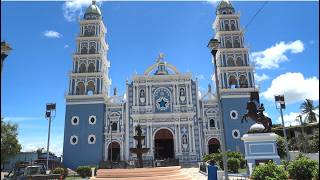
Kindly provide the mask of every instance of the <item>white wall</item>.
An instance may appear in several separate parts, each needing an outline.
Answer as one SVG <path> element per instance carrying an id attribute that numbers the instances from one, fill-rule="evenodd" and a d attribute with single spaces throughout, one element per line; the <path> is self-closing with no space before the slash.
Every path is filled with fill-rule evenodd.
<path id="1" fill-rule="evenodd" d="M 317 153 L 302 153 L 313 160 L 315 160 L 319 162 L 319 152 Z M 300 152 L 298 151 L 291 151 L 289 152 L 290 160 L 292 160 L 296 159 L 296 158 Z"/>

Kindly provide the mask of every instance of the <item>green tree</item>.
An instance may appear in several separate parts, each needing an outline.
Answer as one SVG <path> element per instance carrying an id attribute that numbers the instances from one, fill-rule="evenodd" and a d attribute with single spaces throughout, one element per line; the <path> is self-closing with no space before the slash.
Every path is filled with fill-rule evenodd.
<path id="1" fill-rule="evenodd" d="M 300 105 L 300 109 L 302 113 L 302 115 L 306 115 L 304 122 L 305 123 L 310 123 L 317 122 L 317 117 L 319 117 L 318 113 L 317 115 L 315 111 L 315 110 L 319 108 L 319 106 L 314 106 L 313 101 L 309 99 L 307 99 Z"/>
<path id="2" fill-rule="evenodd" d="M 277 150 L 280 157 L 283 158 L 286 156 L 285 142 L 285 138 L 280 136 L 278 136 L 276 140 L 277 146 Z"/>
<path id="3" fill-rule="evenodd" d="M 9 122 L 5 122 L 4 123 L 3 118 L 1 118 L 1 169 L 3 169 L 3 167 L 8 158 L 13 156 L 17 154 L 21 150 L 21 146 L 18 141 L 17 137 L 18 133 L 17 132 L 17 128 L 18 128 L 16 124 L 12 124 Z"/>
<path id="4" fill-rule="evenodd" d="M 256 166 L 255 167 L 252 174 L 252 180 L 287 180 L 288 174 L 282 166 L 279 166 L 275 164 L 276 163 L 270 161 L 268 163 Z"/>

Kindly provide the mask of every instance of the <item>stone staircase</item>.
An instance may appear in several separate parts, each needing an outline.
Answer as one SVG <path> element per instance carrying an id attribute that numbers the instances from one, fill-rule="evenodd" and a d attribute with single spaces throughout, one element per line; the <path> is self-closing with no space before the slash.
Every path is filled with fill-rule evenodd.
<path id="1" fill-rule="evenodd" d="M 91 177 L 90 180 L 191 180 L 192 178 L 187 174 L 182 171 L 180 166 L 172 166 L 168 167 L 146 168 L 123 169 L 99 169 L 95 177 Z"/>

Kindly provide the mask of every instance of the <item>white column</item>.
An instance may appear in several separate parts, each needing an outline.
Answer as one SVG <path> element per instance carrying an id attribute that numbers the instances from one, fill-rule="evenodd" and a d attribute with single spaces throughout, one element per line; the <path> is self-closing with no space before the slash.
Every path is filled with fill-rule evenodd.
<path id="1" fill-rule="evenodd" d="M 136 89 L 135 91 L 136 86 L 134 84 L 133 87 L 133 97 L 132 95 L 133 99 L 133 106 L 135 106 L 135 99 L 136 95 L 135 97 Z M 128 94 L 128 96 L 129 96 L 129 95 Z"/>
<path id="2" fill-rule="evenodd" d="M 175 153 L 179 152 L 178 151 L 178 131 L 177 124 L 173 125 L 175 126 Z"/>
<path id="3" fill-rule="evenodd" d="M 140 103 L 139 98 L 140 91 L 139 90 L 139 86 L 136 86 L 137 89 L 136 94 L 136 105 L 139 106 L 139 101 Z"/>
<path id="4" fill-rule="evenodd" d="M 191 91 L 192 87 L 190 82 L 189 89 L 190 100 L 189 103 L 192 104 L 192 89 Z"/>
<path id="5" fill-rule="evenodd" d="M 181 127 L 180 123 L 181 125 L 180 120 L 179 118 L 178 131 L 178 145 L 179 153 L 182 153 L 181 148 Z"/>
<path id="6" fill-rule="evenodd" d="M 189 104 L 189 96 L 188 85 L 186 85 L 185 88 L 185 92 L 186 96 L 187 104 Z"/>
<path id="7" fill-rule="evenodd" d="M 150 150 L 152 157 L 154 153 L 153 152 L 154 144 L 153 146 L 154 141 L 153 136 L 152 123 L 150 126 L 150 132 L 151 130 L 150 135 L 151 143 Z"/>
<path id="8" fill-rule="evenodd" d="M 175 85 L 173 85 L 173 96 L 172 97 L 173 101 L 173 105 L 177 104 L 176 103 L 176 96 Z"/>
<path id="9" fill-rule="evenodd" d="M 145 137 L 145 139 L 146 143 L 145 143 L 147 148 L 149 148 L 150 137 L 149 139 L 150 135 L 149 137 L 149 127 L 147 124 L 146 129 L 147 127 L 147 133 Z M 149 150 L 149 152 L 150 152 L 150 151 Z"/>
<path id="10" fill-rule="evenodd" d="M 194 124 L 192 124 L 192 129 L 191 127 L 192 133 L 192 141 L 193 147 L 192 152 L 195 152 L 195 143 L 194 130 Z"/>
<path id="11" fill-rule="evenodd" d="M 149 100 L 149 96 L 148 85 L 145 86 L 146 89 L 145 90 L 146 104 L 148 107 Z"/>
<path id="12" fill-rule="evenodd" d="M 150 91 L 149 95 L 150 99 L 149 97 L 150 101 L 149 105 L 153 104 L 152 103 L 152 87 L 153 86 L 149 85 L 150 89 L 149 87 L 149 93 Z"/>
<path id="13" fill-rule="evenodd" d="M 191 128 L 189 122 L 188 124 L 188 131 L 189 139 L 188 137 L 189 141 L 189 145 L 188 143 L 189 147 L 189 152 L 193 151 L 192 150 L 191 144 L 192 146 L 191 141 L 192 143 L 191 136 Z M 188 120 L 189 120 L 189 119 L 188 118 Z"/>
<path id="14" fill-rule="evenodd" d="M 175 99 L 176 97 L 176 106 L 178 104 L 179 100 L 179 90 L 177 89 L 179 89 L 177 84 L 175 85 L 176 89 L 175 87 L 176 95 Z"/>

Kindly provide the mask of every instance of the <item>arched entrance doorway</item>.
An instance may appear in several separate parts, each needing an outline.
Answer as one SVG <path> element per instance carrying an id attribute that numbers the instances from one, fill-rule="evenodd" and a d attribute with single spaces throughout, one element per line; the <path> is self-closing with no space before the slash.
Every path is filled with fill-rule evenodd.
<path id="1" fill-rule="evenodd" d="M 215 138 L 211 138 L 208 142 L 208 152 L 209 154 L 214 153 L 218 153 L 220 150 L 220 145 L 219 140 L 218 140 Z"/>
<path id="2" fill-rule="evenodd" d="M 174 145 L 173 134 L 167 129 L 161 129 L 157 131 L 154 137 L 154 155 L 155 159 L 163 159 L 174 158 Z"/>
<path id="3" fill-rule="evenodd" d="M 117 142 L 113 142 L 109 144 L 108 149 L 108 160 L 111 160 L 111 155 L 112 157 L 112 161 L 115 162 L 120 161 L 120 144 Z"/>

